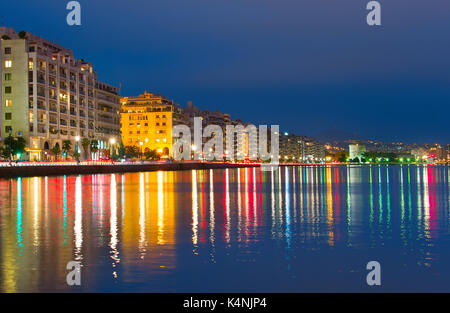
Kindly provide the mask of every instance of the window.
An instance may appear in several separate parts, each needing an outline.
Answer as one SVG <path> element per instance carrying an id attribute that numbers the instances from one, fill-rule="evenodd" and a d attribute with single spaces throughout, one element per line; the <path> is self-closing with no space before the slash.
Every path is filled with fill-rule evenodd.
<path id="1" fill-rule="evenodd" d="M 5 64 L 5 68 L 11 68 L 12 66 L 12 61 L 10 60 L 6 60 L 4 64 Z"/>
<path id="2" fill-rule="evenodd" d="M 33 69 L 34 68 L 34 64 L 33 59 L 29 59 L 28 63 L 28 67 L 29 69 Z"/>
<path id="3" fill-rule="evenodd" d="M 5 73 L 4 79 L 6 80 L 4 81 L 10 81 L 12 77 L 12 74 L 10 73 Z"/>
<path id="4" fill-rule="evenodd" d="M 5 126 L 5 133 L 10 134 L 8 133 L 12 132 L 12 127 L 10 126 Z"/>
<path id="5" fill-rule="evenodd" d="M 5 113 L 5 120 L 11 120 L 12 118 L 12 113 Z"/>
<path id="6" fill-rule="evenodd" d="M 5 106 L 7 107 L 11 107 L 12 105 L 12 100 L 8 99 L 6 100 L 5 101 Z"/>
<path id="7" fill-rule="evenodd" d="M 5 47 L 4 52 L 4 54 L 11 54 L 11 47 Z"/>
<path id="8" fill-rule="evenodd" d="M 12 90 L 12 87 L 10 86 L 5 86 L 5 94 L 11 94 Z"/>
<path id="9" fill-rule="evenodd" d="M 156 142 L 160 142 L 160 138 L 156 138 Z"/>
<path id="10" fill-rule="evenodd" d="M 160 126 L 159 123 L 156 123 L 156 126 Z"/>

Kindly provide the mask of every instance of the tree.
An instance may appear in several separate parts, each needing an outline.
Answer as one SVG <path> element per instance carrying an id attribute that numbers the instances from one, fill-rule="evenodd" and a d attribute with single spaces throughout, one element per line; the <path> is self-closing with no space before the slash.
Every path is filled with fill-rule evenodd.
<path id="1" fill-rule="evenodd" d="M 50 150 L 53 155 L 55 155 L 55 159 L 57 160 L 58 159 L 58 155 L 62 152 L 61 151 L 60 147 L 58 143 L 56 143 L 54 147 Z"/>
<path id="2" fill-rule="evenodd" d="M 71 149 L 72 148 L 72 144 L 70 140 L 63 140 L 62 145 L 62 149 L 65 156 L 67 159 L 67 155 L 68 153 Z"/>
<path id="3" fill-rule="evenodd" d="M 3 159 L 8 159 L 10 157 L 11 153 L 10 148 L 6 146 L 2 146 L 1 148 L 0 146 L 0 154 Z"/>
<path id="4" fill-rule="evenodd" d="M 26 32 L 24 30 L 20 30 L 22 31 L 19 31 L 18 35 L 20 39 L 27 39 Z"/>
<path id="5" fill-rule="evenodd" d="M 4 35 L 0 38 L 4 40 L 8 40 L 11 38 L 9 36 L 5 35 Z"/>
<path id="6" fill-rule="evenodd" d="M 25 139 L 22 137 L 16 137 L 16 138 L 9 135 L 10 136 L 6 137 L 2 151 L 2 156 L 6 158 L 10 158 L 11 154 L 14 155 L 23 155 L 25 151 L 26 143 Z"/>
<path id="7" fill-rule="evenodd" d="M 85 159 L 87 159 L 87 152 L 90 145 L 90 140 L 87 138 L 83 138 L 81 141 L 81 145 L 82 145 L 85 156 Z"/>
<path id="8" fill-rule="evenodd" d="M 338 158 L 338 161 L 341 162 L 345 162 L 347 161 L 347 157 L 346 153 L 341 153 Z"/>
<path id="9" fill-rule="evenodd" d="M 118 149 L 118 158 L 122 159 L 126 157 L 125 153 L 126 154 L 125 148 L 122 142 L 121 141 Z"/>
<path id="10" fill-rule="evenodd" d="M 96 140 L 91 140 L 90 143 L 90 149 L 91 153 L 95 153 L 98 152 L 98 141 Z"/>
<path id="11" fill-rule="evenodd" d="M 138 147 L 136 146 L 125 146 L 125 154 L 127 158 L 131 158 L 138 157 L 140 153 L 139 151 L 140 151 Z"/>
<path id="12" fill-rule="evenodd" d="M 80 155 L 80 153 L 78 151 L 74 151 L 72 155 L 74 159 L 75 158 L 78 164 L 79 161 Z"/>
<path id="13" fill-rule="evenodd" d="M 155 150 L 146 150 L 144 154 L 145 158 L 148 160 L 159 160 L 160 158 L 160 154 Z"/>
<path id="14" fill-rule="evenodd" d="M 18 137 L 14 139 L 12 148 L 14 156 L 18 154 L 23 155 L 25 151 L 26 143 L 25 139 L 22 137 Z"/>

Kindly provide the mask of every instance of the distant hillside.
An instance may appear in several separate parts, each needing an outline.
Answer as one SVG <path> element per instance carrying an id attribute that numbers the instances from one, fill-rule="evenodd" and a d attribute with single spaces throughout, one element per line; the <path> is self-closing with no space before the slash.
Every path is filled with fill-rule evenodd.
<path id="1" fill-rule="evenodd" d="M 336 128 L 330 128 L 330 129 L 320 132 L 312 136 L 315 139 L 322 142 L 335 142 L 333 141 L 341 142 L 346 141 L 351 139 L 354 140 L 362 140 L 364 139 L 355 132 L 353 133 L 340 130 Z"/>

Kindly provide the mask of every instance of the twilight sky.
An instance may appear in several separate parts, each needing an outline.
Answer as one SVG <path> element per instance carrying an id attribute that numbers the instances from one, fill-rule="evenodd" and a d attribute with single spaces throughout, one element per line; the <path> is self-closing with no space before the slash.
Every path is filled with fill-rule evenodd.
<path id="1" fill-rule="evenodd" d="M 122 82 L 122 95 L 136 95 L 146 90 L 160 93 L 184 106 L 189 99 L 200 108 L 229 112 L 232 117 L 259 124 L 279 124 L 282 129 L 302 135 L 313 135 L 336 130 L 366 138 L 394 141 L 450 143 L 449 119 L 450 109 L 450 2 L 446 0 L 382 0 L 382 27 L 369 27 L 366 23 L 366 5 L 370 0 L 99 0 L 81 0 L 82 12 L 82 26 L 69 27 L 66 23 L 66 0 L 21 0 L 0 3 L 0 15 L 4 21 L 3 25 L 32 32 L 74 50 L 76 57 L 90 61 L 98 71 L 100 80 L 117 85 Z"/>

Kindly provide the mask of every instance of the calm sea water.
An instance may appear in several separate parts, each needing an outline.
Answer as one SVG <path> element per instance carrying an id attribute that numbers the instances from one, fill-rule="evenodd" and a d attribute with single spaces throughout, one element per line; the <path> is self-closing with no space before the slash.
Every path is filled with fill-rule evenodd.
<path id="1" fill-rule="evenodd" d="M 0 292 L 30 292 L 53 291 L 68 292 L 91 291 L 114 292 L 288 292 L 313 291 L 450 291 L 450 200 L 449 167 L 441 166 L 324 166 L 320 167 L 282 167 L 274 172 L 265 172 L 255 168 L 219 170 L 139 173 L 81 176 L 42 177 L 0 180 Z M 369 287 L 366 283 L 366 264 L 373 259 L 381 264 L 382 287 Z M 66 285 L 67 263 L 72 260 L 81 261 L 82 267 L 80 288 Z"/>

